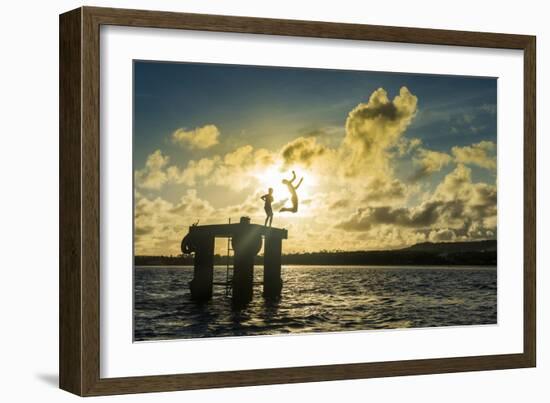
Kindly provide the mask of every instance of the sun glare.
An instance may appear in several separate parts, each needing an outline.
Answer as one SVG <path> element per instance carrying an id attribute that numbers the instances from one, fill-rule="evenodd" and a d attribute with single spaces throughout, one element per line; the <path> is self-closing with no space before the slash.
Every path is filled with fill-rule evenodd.
<path id="1" fill-rule="evenodd" d="M 285 172 L 281 172 L 276 166 L 272 166 L 268 168 L 257 172 L 254 175 L 257 179 L 261 187 L 261 192 L 267 192 L 267 188 L 273 188 L 275 197 L 276 201 L 277 200 L 281 199 L 283 195 L 287 192 L 285 185 L 282 184 L 282 180 L 285 176 Z"/>
<path id="2" fill-rule="evenodd" d="M 282 182 L 283 179 L 291 179 L 291 169 L 282 171 L 275 165 L 257 172 L 254 175 L 257 179 L 261 187 L 261 192 L 267 192 L 268 188 L 273 188 L 274 197 L 276 202 L 281 201 L 290 197 L 287 187 Z M 297 169 L 296 172 L 297 177 L 294 183 L 296 185 L 301 178 L 304 178 L 302 183 L 297 191 L 300 200 L 303 201 L 310 199 L 313 194 L 312 189 L 317 185 L 317 180 L 314 174 L 305 170 Z M 304 211 L 308 209 L 305 205 L 301 204 L 300 207 L 300 211 Z"/>

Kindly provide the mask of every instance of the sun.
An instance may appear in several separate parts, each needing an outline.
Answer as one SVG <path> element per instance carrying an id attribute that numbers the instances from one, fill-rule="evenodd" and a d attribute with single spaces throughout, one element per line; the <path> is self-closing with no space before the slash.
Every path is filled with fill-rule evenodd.
<path id="1" fill-rule="evenodd" d="M 258 181 L 263 191 L 267 192 L 268 188 L 273 188 L 274 197 L 277 202 L 288 198 L 289 194 L 287 187 L 282 182 L 283 179 L 291 179 L 291 169 L 286 170 L 277 165 L 273 165 L 258 171 L 253 174 Z M 297 180 L 293 183 L 296 185 L 301 178 L 304 178 L 302 183 L 297 191 L 299 198 L 303 201 L 311 198 L 314 194 L 313 190 L 317 184 L 317 179 L 313 172 L 298 168 L 296 170 Z"/>
<path id="2" fill-rule="evenodd" d="M 284 177 L 285 173 L 274 166 L 272 166 L 260 172 L 257 176 L 260 183 L 265 187 L 270 187 L 275 188 L 282 184 L 282 180 Z"/>
<path id="3" fill-rule="evenodd" d="M 282 184 L 282 179 L 284 179 L 286 173 L 278 168 L 275 164 L 264 169 L 256 171 L 253 175 L 257 180 L 262 189 L 265 193 L 269 188 L 273 188 L 274 193 L 276 200 L 282 199 L 287 192 L 285 185 Z"/>

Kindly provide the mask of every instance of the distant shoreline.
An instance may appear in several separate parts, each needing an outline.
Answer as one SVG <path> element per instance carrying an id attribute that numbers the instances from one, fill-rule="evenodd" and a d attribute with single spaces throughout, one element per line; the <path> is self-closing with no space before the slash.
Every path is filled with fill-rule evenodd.
<path id="1" fill-rule="evenodd" d="M 358 266 L 363 265 L 391 266 L 398 265 L 463 266 L 497 266 L 497 240 L 485 240 L 483 241 L 463 242 L 421 243 L 403 249 L 380 251 L 322 251 L 318 252 L 286 254 L 282 255 L 282 265 L 325 265 L 329 266 L 340 265 Z M 135 266 L 160 266 L 193 265 L 193 255 L 182 256 L 135 256 L 134 261 Z M 214 255 L 214 265 L 221 265 L 232 264 L 232 257 L 228 260 L 226 256 Z M 256 256 L 255 264 L 263 264 L 263 256 Z"/>

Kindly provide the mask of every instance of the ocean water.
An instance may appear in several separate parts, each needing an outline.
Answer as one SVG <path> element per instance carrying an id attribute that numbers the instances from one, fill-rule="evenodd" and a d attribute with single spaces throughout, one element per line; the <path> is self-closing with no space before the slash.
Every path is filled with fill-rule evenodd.
<path id="1" fill-rule="evenodd" d="M 134 337 L 135 341 L 189 338 L 321 332 L 495 324 L 497 320 L 497 267 L 405 267 L 345 266 L 290 266 L 282 267 L 283 286 L 282 297 L 278 302 L 267 303 L 261 295 L 262 285 L 255 285 L 253 301 L 245 308 L 239 310 L 233 309 L 230 298 L 225 297 L 225 286 L 214 286 L 214 296 L 208 303 L 198 303 L 191 300 L 188 284 L 193 275 L 193 267 L 181 266 L 159 267 L 136 267 L 134 277 Z M 225 281 L 225 266 L 215 267 L 215 281 Z M 256 266 L 255 281 L 261 282 L 263 275 L 262 266 Z"/>

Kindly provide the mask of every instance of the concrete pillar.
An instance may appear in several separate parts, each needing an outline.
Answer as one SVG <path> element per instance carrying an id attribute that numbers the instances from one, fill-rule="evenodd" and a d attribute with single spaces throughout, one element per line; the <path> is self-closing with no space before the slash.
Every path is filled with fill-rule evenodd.
<path id="1" fill-rule="evenodd" d="M 280 297 L 282 288 L 281 267 L 282 242 L 281 238 L 270 233 L 268 233 L 265 238 L 264 251 L 264 273 L 263 296 L 267 299 L 276 299 Z"/>
<path id="2" fill-rule="evenodd" d="M 241 229 L 232 237 L 232 246 L 234 250 L 234 259 L 233 286 L 232 298 L 235 305 L 242 305 L 246 304 L 252 300 L 253 294 L 254 261 L 257 254 L 261 248 L 262 242 L 261 234 L 256 231 L 244 223 Z"/>
<path id="3" fill-rule="evenodd" d="M 189 283 L 192 299 L 197 300 L 207 300 L 212 297 L 213 287 L 214 246 L 215 244 L 215 238 L 211 236 L 202 236 L 194 239 L 195 256 L 194 259 L 194 279 Z"/>

